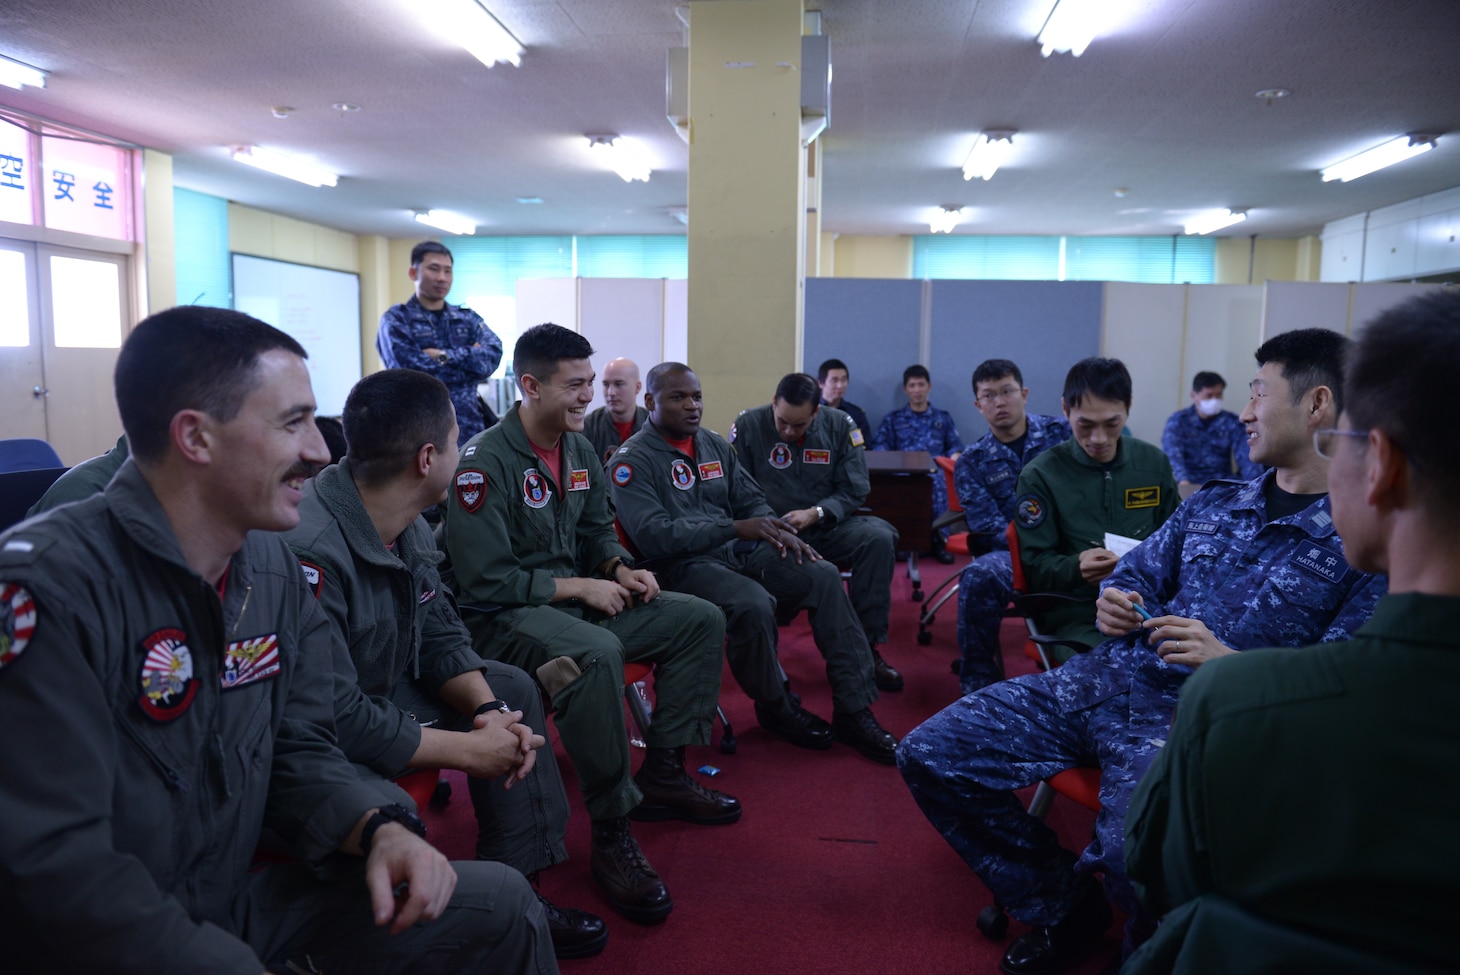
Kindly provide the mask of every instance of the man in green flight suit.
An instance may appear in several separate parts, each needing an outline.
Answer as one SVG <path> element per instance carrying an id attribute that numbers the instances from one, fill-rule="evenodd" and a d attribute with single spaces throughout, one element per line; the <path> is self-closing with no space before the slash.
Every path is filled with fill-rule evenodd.
<path id="1" fill-rule="evenodd" d="M 442 541 L 453 567 L 458 597 L 478 654 L 534 672 L 551 695 L 558 730 L 576 769 L 592 825 L 592 871 L 615 910 L 642 924 L 666 919 L 673 901 L 631 834 L 627 819 L 679 819 L 698 824 L 733 824 L 741 814 L 737 799 L 700 785 L 684 771 L 685 745 L 707 743 L 719 690 L 724 634 L 724 615 L 709 602 L 676 593 L 661 592 L 653 574 L 636 567 L 618 540 L 600 458 L 582 432 L 584 413 L 593 396 L 592 346 L 580 335 L 553 323 L 524 331 L 514 350 L 514 370 L 523 400 L 496 424 L 464 445 L 446 508 Z M 644 765 L 633 779 L 622 702 L 624 661 L 654 663 L 656 704 Z"/>

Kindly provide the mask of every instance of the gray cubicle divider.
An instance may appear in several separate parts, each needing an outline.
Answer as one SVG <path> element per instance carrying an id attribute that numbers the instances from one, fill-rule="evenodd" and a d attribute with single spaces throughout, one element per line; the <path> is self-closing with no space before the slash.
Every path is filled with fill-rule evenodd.
<path id="1" fill-rule="evenodd" d="M 988 358 L 1011 358 L 1020 368 L 1029 391 L 1028 410 L 1059 415 L 1064 376 L 1075 361 L 1100 354 L 1104 285 L 1097 282 L 1051 282 L 936 280 L 932 282 L 930 354 L 929 368 L 934 382 L 932 402 L 951 413 L 966 444 L 986 434 L 988 428 L 974 405 L 970 381 L 974 367 Z"/>
<path id="2" fill-rule="evenodd" d="M 865 409 L 875 430 L 866 432 L 869 441 L 884 414 L 906 403 L 900 392 L 902 369 L 919 361 L 923 281 L 839 278 L 810 278 L 806 279 L 803 343 L 803 369 L 813 375 L 821 362 L 834 357 L 847 363 L 851 379 L 847 398 Z M 774 387 L 767 390 L 768 401 Z"/>

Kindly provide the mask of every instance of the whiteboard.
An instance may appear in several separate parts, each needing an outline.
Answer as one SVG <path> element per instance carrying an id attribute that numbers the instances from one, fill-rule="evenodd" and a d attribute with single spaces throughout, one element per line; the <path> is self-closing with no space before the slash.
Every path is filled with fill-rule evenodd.
<path id="1" fill-rule="evenodd" d="M 319 415 L 340 416 L 350 389 L 362 376 L 360 321 L 360 287 L 358 274 L 233 253 L 232 264 L 234 308 L 276 327 L 294 337 L 305 349 Z"/>

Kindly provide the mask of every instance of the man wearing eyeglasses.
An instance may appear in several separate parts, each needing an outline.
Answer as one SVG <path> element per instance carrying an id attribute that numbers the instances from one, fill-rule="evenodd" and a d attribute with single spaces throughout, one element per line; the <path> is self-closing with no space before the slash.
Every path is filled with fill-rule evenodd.
<path id="1" fill-rule="evenodd" d="M 970 532 L 983 534 L 992 550 L 977 557 L 963 571 L 959 580 L 958 641 L 962 656 L 959 673 L 962 690 L 966 694 L 1003 678 L 998 636 L 1004 609 L 1012 595 L 1012 569 L 1005 530 L 1015 513 L 1016 487 L 1022 467 L 1048 448 L 1069 440 L 1071 427 L 1063 417 L 1025 413 L 1028 391 L 1023 385 L 1021 369 L 1009 359 L 988 359 L 973 370 L 972 383 L 977 407 L 991 430 L 965 451 L 955 464 L 955 487 Z"/>
<path id="2" fill-rule="evenodd" d="M 1205 665 L 1186 683 L 1171 737 L 1134 793 L 1128 818 L 1127 863 L 1147 908 L 1165 916 L 1159 931 L 1123 972 L 1178 971 L 1200 943 L 1202 968 L 1231 971 L 1269 970 L 1276 953 L 1313 960 L 1323 950 L 1325 970 L 1374 971 L 1386 961 L 1437 972 L 1455 964 L 1452 904 L 1460 902 L 1460 847 L 1453 826 L 1460 814 L 1460 795 L 1453 787 L 1460 760 L 1455 747 L 1453 693 L 1460 680 L 1460 517 L 1460 464 L 1448 418 L 1434 407 L 1433 390 L 1446 386 L 1460 369 L 1460 293 L 1417 297 L 1385 312 L 1359 334 L 1346 362 L 1343 412 L 1336 429 L 1318 429 L 1315 446 L 1330 462 L 1331 513 L 1353 566 L 1389 574 L 1389 589 L 1367 623 L 1349 639 L 1311 651 L 1256 650 Z"/>
<path id="3" fill-rule="evenodd" d="M 1128 915 L 1124 954 L 1149 937 L 1156 919 L 1143 911 L 1123 867 L 1124 823 L 1132 792 L 1166 740 L 1183 681 L 1205 662 L 1250 647 L 1289 646 L 1346 639 L 1371 615 L 1386 580 L 1349 567 L 1327 503 L 1328 461 L 1315 450 L 1313 434 L 1335 424 L 1347 338 L 1329 330 L 1309 329 L 1280 334 L 1256 350 L 1259 367 L 1243 417 L 1252 459 L 1273 469 L 1249 482 L 1214 480 L 1198 491 L 1106 578 L 1097 607 L 1099 631 L 1111 639 L 1051 671 L 999 682 L 961 699 L 910 733 L 897 751 L 902 774 L 923 811 L 1002 903 L 1029 931 L 1012 942 L 1000 965 L 1007 975 L 1060 972 L 1103 935 L 1112 920 L 1107 897 Z M 1100 806 L 1093 840 L 1079 857 L 1061 847 L 1052 829 L 1024 811 L 1011 791 L 1079 765 L 1100 766 Z M 1092 879 L 1103 871 L 1105 892 Z"/>

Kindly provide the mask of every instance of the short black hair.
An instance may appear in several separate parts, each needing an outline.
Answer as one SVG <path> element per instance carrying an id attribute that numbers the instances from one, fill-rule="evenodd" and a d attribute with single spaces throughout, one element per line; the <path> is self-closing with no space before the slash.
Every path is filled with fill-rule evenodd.
<path id="1" fill-rule="evenodd" d="M 1132 398 L 1132 381 L 1129 371 L 1122 361 L 1113 358 L 1091 357 L 1077 362 L 1067 373 L 1063 394 L 1063 401 L 1066 409 L 1076 408 L 1086 396 L 1120 402 L 1129 410 Z"/>
<path id="2" fill-rule="evenodd" d="M 412 248 L 410 261 L 412 268 L 418 267 L 428 254 L 443 254 L 454 262 L 454 258 L 451 251 L 443 244 L 434 240 L 426 240 L 417 244 Z"/>
<path id="3" fill-rule="evenodd" d="M 337 463 L 347 455 L 347 443 L 341 419 L 337 417 L 315 415 L 315 422 L 316 426 L 324 440 L 330 455 L 330 464 Z"/>
<path id="4" fill-rule="evenodd" d="M 1212 371 L 1201 371 L 1195 374 L 1192 383 L 1192 392 L 1196 393 L 1206 389 L 1217 387 L 1225 387 L 1227 384 L 1221 375 Z"/>
<path id="5" fill-rule="evenodd" d="M 662 387 L 664 378 L 669 375 L 679 373 L 692 373 L 693 371 L 689 366 L 683 363 L 672 361 L 666 361 L 651 368 L 645 377 L 645 392 L 650 395 L 658 395 Z"/>
<path id="6" fill-rule="evenodd" d="M 1289 383 L 1292 402 L 1296 405 L 1307 392 L 1319 386 L 1326 386 L 1332 391 L 1336 417 L 1342 410 L 1343 362 L 1351 341 L 1338 332 L 1319 328 L 1306 328 L 1282 333 L 1263 343 L 1254 354 L 1259 367 L 1271 362 L 1281 365 L 1280 375 Z"/>
<path id="7" fill-rule="evenodd" d="M 1382 429 L 1412 463 L 1430 515 L 1438 517 L 1451 509 L 1460 487 L 1460 453 L 1454 449 L 1454 417 L 1437 406 L 1433 398 L 1460 375 L 1460 291 L 1449 289 L 1411 298 L 1382 312 L 1364 328 L 1350 346 L 1346 360 L 1344 394 L 1350 425 L 1359 430 Z"/>
<path id="8" fill-rule="evenodd" d="M 396 368 L 373 373 L 357 382 L 348 395 L 342 419 L 351 473 L 357 482 L 370 485 L 383 483 L 402 471 L 426 443 L 442 446 L 450 436 L 455 415 L 448 388 L 433 376 L 415 370 Z"/>
<path id="9" fill-rule="evenodd" d="M 849 370 L 846 364 L 842 360 L 835 358 L 831 358 L 822 362 L 818 368 L 816 379 L 818 384 L 825 381 L 830 371 L 835 369 L 839 369 L 849 374 Z"/>
<path id="10" fill-rule="evenodd" d="M 595 353 L 591 343 L 579 333 L 554 323 L 544 323 L 529 328 L 520 335 L 514 348 L 513 371 L 519 383 L 524 375 L 532 375 L 541 382 L 549 381 L 557 371 L 560 360 L 587 360 Z"/>
<path id="11" fill-rule="evenodd" d="M 910 380 L 914 378 L 921 378 L 931 384 L 931 378 L 927 368 L 919 364 L 914 364 L 906 368 L 903 372 L 903 376 L 902 385 L 905 387 Z"/>
<path id="12" fill-rule="evenodd" d="M 792 406 L 802 406 L 809 402 L 819 406 L 820 400 L 820 390 L 817 381 L 807 373 L 791 373 L 782 378 L 777 387 L 774 398 L 785 402 Z"/>
<path id="13" fill-rule="evenodd" d="M 991 382 L 1011 375 L 1022 390 L 1023 382 L 1021 370 L 1012 360 L 1000 358 L 991 358 L 979 364 L 972 374 L 971 385 L 976 395 L 978 384 L 982 382 Z"/>
<path id="14" fill-rule="evenodd" d="M 115 396 L 132 455 L 145 463 L 160 461 L 168 449 L 172 419 L 181 411 L 195 408 L 224 423 L 235 418 L 252 387 L 260 355 L 278 348 L 304 359 L 308 355 L 296 340 L 284 332 L 246 314 L 228 309 L 191 305 L 172 308 L 146 318 L 133 329 L 119 353 L 114 372 Z"/>

